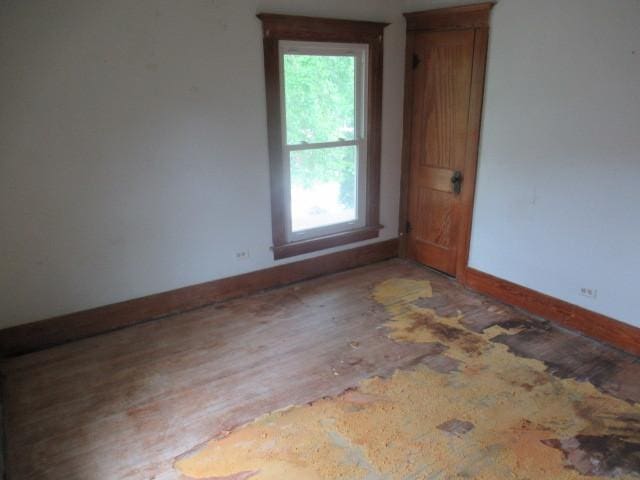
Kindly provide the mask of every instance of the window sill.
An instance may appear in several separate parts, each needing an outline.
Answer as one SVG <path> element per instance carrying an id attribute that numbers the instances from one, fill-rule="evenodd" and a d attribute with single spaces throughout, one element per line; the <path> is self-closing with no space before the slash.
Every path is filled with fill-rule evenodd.
<path id="1" fill-rule="evenodd" d="M 374 226 L 366 226 L 361 228 L 315 238 L 303 240 L 275 246 L 273 247 L 274 259 L 276 260 L 290 257 L 338 246 L 378 237 L 380 231 L 383 227 L 381 224 Z"/>

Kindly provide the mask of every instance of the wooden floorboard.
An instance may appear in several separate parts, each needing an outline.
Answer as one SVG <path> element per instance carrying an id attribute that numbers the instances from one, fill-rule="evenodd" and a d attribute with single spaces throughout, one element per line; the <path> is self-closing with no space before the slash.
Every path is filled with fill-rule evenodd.
<path id="1" fill-rule="evenodd" d="M 10 480 L 35 479 L 145 479 L 164 480 L 181 478 L 172 466 L 175 458 L 224 432 L 273 410 L 336 395 L 367 377 L 391 374 L 395 369 L 412 365 L 433 351 L 433 345 L 393 342 L 382 327 L 388 313 L 370 297 L 374 286 L 390 278 L 429 279 L 438 293 L 428 302 L 440 313 L 463 311 L 468 329 L 478 331 L 495 324 L 520 322 L 525 338 L 514 334 L 504 341 L 516 354 L 551 361 L 558 374 L 593 382 L 599 389 L 629 401 L 640 401 L 639 383 L 640 365 L 636 358 L 576 334 L 533 319 L 475 293 L 468 292 L 451 280 L 414 264 L 396 259 L 284 287 L 7 360 L 3 365 L 7 447 L 7 470 Z"/>

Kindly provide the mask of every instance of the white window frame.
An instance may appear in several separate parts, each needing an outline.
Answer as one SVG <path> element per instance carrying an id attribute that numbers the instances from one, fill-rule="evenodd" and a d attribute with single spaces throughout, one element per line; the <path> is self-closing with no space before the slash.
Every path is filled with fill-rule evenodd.
<path id="1" fill-rule="evenodd" d="M 285 190 L 285 213 L 287 241 L 292 242 L 320 237 L 362 228 L 366 225 L 367 193 L 366 189 L 367 179 L 367 128 L 368 100 L 369 44 L 296 41 L 287 41 L 281 40 L 278 45 L 280 64 L 280 90 L 282 127 L 283 183 Z M 287 144 L 286 104 L 285 97 L 284 54 L 340 56 L 350 56 L 355 58 L 355 134 L 353 140 L 339 140 L 330 142 Z M 307 150 L 343 146 L 355 146 L 357 151 L 356 220 L 296 231 L 292 231 L 291 201 L 290 156 L 293 151 Z"/>

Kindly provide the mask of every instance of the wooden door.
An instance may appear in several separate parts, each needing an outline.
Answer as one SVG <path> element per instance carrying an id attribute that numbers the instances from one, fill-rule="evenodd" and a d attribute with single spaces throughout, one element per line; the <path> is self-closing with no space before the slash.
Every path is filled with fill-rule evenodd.
<path id="1" fill-rule="evenodd" d="M 407 256 L 436 269 L 452 275 L 456 274 L 459 238 L 463 229 L 461 224 L 465 213 L 461 203 L 462 194 L 466 186 L 465 169 L 469 131 L 470 105 L 475 33 L 473 29 L 453 31 L 433 31 L 415 32 L 413 38 L 413 55 L 408 57 L 412 64 L 412 97 L 409 104 L 411 124 L 409 151 L 409 166 L 407 226 Z"/>

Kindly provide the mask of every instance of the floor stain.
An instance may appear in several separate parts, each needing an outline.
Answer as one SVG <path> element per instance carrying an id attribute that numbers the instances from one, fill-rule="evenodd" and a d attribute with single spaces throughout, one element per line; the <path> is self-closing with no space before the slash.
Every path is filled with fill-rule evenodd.
<path id="1" fill-rule="evenodd" d="M 640 404 L 612 396 L 581 379 L 557 377 L 542 360 L 516 355 L 506 343 L 494 341 L 516 335 L 522 330 L 519 323 L 512 328 L 496 325 L 474 331 L 465 327 L 463 313 L 441 316 L 423 300 L 433 295 L 430 282 L 395 278 L 379 284 L 373 292 L 374 299 L 388 311 L 387 334 L 393 341 L 434 344 L 429 353 L 412 366 L 396 372 L 388 378 L 374 377 L 338 396 L 268 414 L 213 441 L 200 450 L 175 462 L 175 468 L 187 478 L 300 479 L 306 480 L 449 479 L 544 479 L 565 480 L 600 478 L 640 479 Z"/>
<path id="2" fill-rule="evenodd" d="M 593 346 L 594 340 L 580 336 L 569 338 L 558 335 L 550 329 L 543 329 L 537 327 L 520 329 L 516 334 L 499 334 L 491 340 L 507 345 L 513 354 L 527 358 L 535 358 L 544 362 L 548 371 L 558 378 L 570 378 L 591 383 L 602 392 L 624 399 L 631 403 L 640 403 L 640 361 L 629 354 L 612 349 L 606 352 L 597 351 Z M 572 355 L 565 355 L 566 351 L 571 351 Z"/>
<path id="3" fill-rule="evenodd" d="M 432 287 L 429 281 L 424 281 L 400 279 L 392 279 L 383 282 L 374 289 L 374 298 L 386 308 L 392 319 L 384 325 L 390 330 L 390 338 L 402 342 L 419 343 L 442 342 L 450 348 L 463 352 L 465 356 L 470 355 L 476 356 L 481 354 L 486 342 L 483 342 L 482 335 L 468 330 L 459 322 L 463 317 L 462 313 L 452 316 L 440 316 L 435 309 L 428 307 L 421 307 L 425 298 L 430 298 L 433 294 Z"/>
<path id="4" fill-rule="evenodd" d="M 553 439 L 544 441 L 545 444 L 561 450 L 572 467 L 584 475 L 597 476 L 619 477 L 623 475 L 629 475 L 640 472 L 640 445 L 617 435 L 578 435 L 578 436 L 563 440 Z"/>

